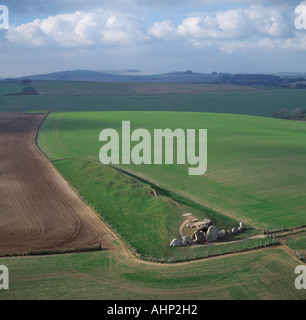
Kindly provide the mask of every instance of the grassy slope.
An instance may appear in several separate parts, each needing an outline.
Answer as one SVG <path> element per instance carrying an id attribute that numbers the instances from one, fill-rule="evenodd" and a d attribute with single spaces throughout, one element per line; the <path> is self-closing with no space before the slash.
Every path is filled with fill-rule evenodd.
<path id="1" fill-rule="evenodd" d="M 131 300 L 142 299 L 161 299 L 165 300 L 180 299 L 200 300 L 207 299 L 306 299 L 305 290 L 296 290 L 294 286 L 295 275 L 294 270 L 298 262 L 278 249 L 274 249 L 263 252 L 251 253 L 238 256 L 227 257 L 188 264 L 174 265 L 150 265 L 131 260 L 112 252 L 101 252 L 39 257 L 23 257 L 0 259 L 0 264 L 8 266 L 10 273 L 10 290 L 0 290 L 0 300 L 13 299 L 110 299 L 118 300 L 123 299 Z"/>
<path id="2" fill-rule="evenodd" d="M 208 172 L 203 176 L 187 176 L 187 166 L 124 166 L 125 170 L 129 170 L 168 189 L 173 190 L 226 214 L 258 227 L 278 228 L 283 225 L 290 226 L 305 224 L 306 196 L 306 172 L 305 168 L 306 154 L 306 123 L 247 116 L 208 114 L 180 113 L 159 113 L 127 112 L 117 113 L 55 113 L 50 115 L 44 124 L 39 134 L 39 144 L 51 159 L 70 157 L 91 156 L 97 159 L 101 144 L 98 140 L 100 131 L 104 128 L 111 127 L 120 130 L 122 120 L 130 120 L 134 128 L 145 128 L 149 129 L 166 127 L 175 128 L 208 128 Z"/>
<path id="3" fill-rule="evenodd" d="M 104 219 L 110 223 L 132 246 L 136 248 L 140 254 L 159 258 L 163 258 L 169 254 L 169 243 L 177 234 L 179 226 L 182 221 L 181 213 L 167 202 L 156 198 L 150 194 L 150 189 L 134 180 L 116 171 L 85 159 L 70 160 L 55 162 L 56 167 L 60 170 L 76 189 L 80 191 L 87 201 L 100 212 Z"/>
<path id="4" fill-rule="evenodd" d="M 210 93 L 204 94 L 157 96 L 131 96 L 127 97 L 113 96 L 106 96 L 102 97 L 96 96 L 91 97 L 83 96 L 46 96 L 0 97 L 0 111 L 17 111 L 40 110 L 65 111 L 97 111 L 140 110 L 171 111 L 184 111 L 209 112 L 239 114 L 262 116 L 270 117 L 274 111 L 285 107 L 289 108 L 304 107 L 306 99 L 306 90 L 257 90 L 246 92 Z"/>
<path id="5" fill-rule="evenodd" d="M 206 247 L 198 247 L 170 248 L 169 244 L 173 238 L 179 237 L 178 233 L 179 227 L 184 220 L 182 213 L 191 212 L 197 217 L 202 219 L 207 218 L 213 219 L 215 224 L 221 229 L 230 229 L 234 226 L 238 226 L 238 222 L 224 216 L 210 212 L 204 208 L 195 208 L 185 204 L 183 208 L 179 208 L 171 202 L 167 201 L 165 196 L 159 195 L 158 199 L 153 196 L 148 186 L 112 169 L 86 159 L 74 159 L 53 162 L 54 164 L 67 179 L 113 228 L 119 232 L 123 238 L 143 256 L 167 260 L 175 258 L 177 260 L 191 259 L 219 253 L 220 252 L 229 252 L 246 248 L 253 248 L 255 244 L 259 245 L 259 239 L 236 244 L 224 245 L 210 248 Z M 231 237 L 231 241 L 252 236 L 255 230 L 248 230 Z M 261 240 L 264 246 L 265 240 Z"/>

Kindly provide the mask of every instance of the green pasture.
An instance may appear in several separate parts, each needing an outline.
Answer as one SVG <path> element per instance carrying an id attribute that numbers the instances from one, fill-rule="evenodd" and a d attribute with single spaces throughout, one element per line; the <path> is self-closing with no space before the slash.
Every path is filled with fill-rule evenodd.
<path id="1" fill-rule="evenodd" d="M 252 299 L 271 300 L 306 300 L 305 290 L 297 290 L 294 285 L 295 276 L 294 271 L 298 262 L 279 249 L 269 250 L 183 264 L 172 265 L 142 263 L 128 258 L 112 251 L 108 251 L 50 256 L 1 258 L 0 264 L 8 266 L 10 274 L 9 290 L 0 290 L 0 300 L 36 300 L 63 300 L 67 299 L 88 300 L 98 299 L 107 300 L 177 300 L 206 300 L 239 299 L 248 300 Z"/>
<path id="2" fill-rule="evenodd" d="M 145 128 L 152 132 L 156 128 L 208 129 L 208 169 L 206 174 L 202 176 L 188 176 L 188 165 L 125 165 L 121 168 L 170 191 L 177 193 L 225 215 L 259 228 L 277 229 L 283 226 L 289 227 L 305 224 L 306 198 L 306 172 L 305 168 L 306 156 L 306 123 L 266 118 L 223 114 L 154 112 L 75 112 L 73 113 L 52 113 L 45 121 L 39 133 L 39 145 L 52 160 L 68 158 L 91 157 L 97 160 L 102 143 L 98 141 L 101 130 L 107 128 L 121 129 L 121 121 L 126 120 L 131 121 L 132 130 L 138 128 Z"/>
<path id="3" fill-rule="evenodd" d="M 287 240 L 286 241 L 286 245 L 288 245 L 291 249 L 296 250 L 302 250 L 306 252 L 306 232 L 303 232 L 296 236 Z"/>
<path id="4" fill-rule="evenodd" d="M 35 87 L 39 94 L 45 96 L 123 96 L 160 95 L 169 94 L 182 94 L 205 93 L 233 92 L 257 90 L 246 86 L 230 85 L 202 84 L 180 83 L 146 83 L 148 82 L 132 83 L 128 82 L 124 83 L 98 82 L 74 81 L 35 81 Z"/>
<path id="5" fill-rule="evenodd" d="M 24 87 L 19 81 L 0 81 L 0 96 L 6 95 L 9 94 L 13 94 L 18 93 L 23 91 Z M 0 101 L 2 98 L 3 97 L 0 97 Z"/>
<path id="6" fill-rule="evenodd" d="M 237 91 L 221 92 L 218 90 L 201 94 L 147 95 L 138 95 L 130 96 L 110 95 L 100 96 L 94 93 L 99 91 L 93 82 L 85 95 L 83 87 L 83 95 L 77 95 L 78 90 L 78 86 L 76 85 L 65 92 L 64 82 L 61 94 L 50 93 L 53 92 L 59 92 L 59 83 L 51 84 L 44 91 L 40 90 L 41 93 L 47 95 L 35 96 L 0 96 L 0 111 L 19 111 L 38 110 L 61 111 L 65 112 L 74 111 L 125 111 L 129 110 L 140 111 L 179 111 L 223 113 L 251 115 L 271 117 L 274 111 L 285 107 L 289 109 L 301 107 L 305 107 L 306 95 L 306 90 L 290 90 L 286 89 Z M 109 88 L 108 91 L 120 92 L 120 84 L 112 84 L 113 89 Z M 40 88 L 40 82 L 32 82 L 35 89 Z M 44 82 L 41 86 L 47 86 Z M 52 90 L 55 85 L 56 89 Z"/>

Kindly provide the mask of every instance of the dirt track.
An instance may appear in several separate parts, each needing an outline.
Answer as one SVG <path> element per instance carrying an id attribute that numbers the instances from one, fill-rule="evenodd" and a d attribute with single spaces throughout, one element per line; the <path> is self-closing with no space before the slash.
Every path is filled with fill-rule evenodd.
<path id="1" fill-rule="evenodd" d="M 110 240 L 113 239 L 113 235 L 92 210 L 84 204 L 36 148 L 33 143 L 36 131 L 44 117 L 44 114 L 0 113 L 0 254 L 21 253 L 29 251 L 70 250 L 78 248 L 87 248 L 101 244 L 102 248 L 106 249 L 110 248 Z"/>

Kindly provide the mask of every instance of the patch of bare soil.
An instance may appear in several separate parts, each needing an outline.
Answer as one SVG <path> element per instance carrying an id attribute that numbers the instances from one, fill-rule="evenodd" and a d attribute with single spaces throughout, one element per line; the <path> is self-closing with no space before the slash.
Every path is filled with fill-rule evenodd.
<path id="1" fill-rule="evenodd" d="M 100 221 L 97 215 L 85 204 L 81 200 L 33 144 L 36 132 L 45 115 L 41 114 L 7 113 L 0 113 L 0 255 L 26 253 L 30 251 L 38 252 L 45 251 L 60 251 L 91 248 L 101 244 L 102 249 L 111 249 L 111 241 L 114 237 L 110 230 Z"/>

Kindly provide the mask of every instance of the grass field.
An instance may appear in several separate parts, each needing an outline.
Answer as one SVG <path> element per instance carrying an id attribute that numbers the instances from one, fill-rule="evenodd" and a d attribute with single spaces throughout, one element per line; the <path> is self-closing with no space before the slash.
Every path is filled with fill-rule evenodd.
<path id="1" fill-rule="evenodd" d="M 95 208 L 109 225 L 120 234 L 123 239 L 141 256 L 145 258 L 151 258 L 166 261 L 170 259 L 180 260 L 191 259 L 254 247 L 260 244 L 260 239 L 247 241 L 236 244 L 225 245 L 212 248 L 208 247 L 191 247 L 175 248 L 169 247 L 171 240 L 176 237 L 180 238 L 178 232 L 180 225 L 186 220 L 182 215 L 187 212 L 191 212 L 200 219 L 208 218 L 212 219 L 219 229 L 230 229 L 234 226 L 238 226 L 238 221 L 225 217 L 220 214 L 211 212 L 203 207 L 194 208 L 191 203 L 186 203 L 180 208 L 168 200 L 170 196 L 158 195 L 157 199 L 152 193 L 149 186 L 135 180 L 115 170 L 86 159 L 73 159 L 53 162 L 55 166 L 65 177 L 81 194 L 91 206 Z M 256 235 L 256 231 L 249 228 L 243 232 L 228 238 L 233 241 Z M 261 244 L 265 244 L 266 240 L 262 239 Z"/>
<path id="2" fill-rule="evenodd" d="M 226 85 L 200 84 L 162 83 L 120 83 L 98 82 L 60 81 L 62 82 L 52 81 L 39 81 L 35 83 L 35 87 L 40 95 L 55 96 L 75 96 L 73 95 L 82 96 L 135 96 L 152 95 L 191 94 L 208 93 L 229 92 L 250 91 L 256 89 L 244 86 Z"/>
<path id="3" fill-rule="evenodd" d="M 263 116 L 270 117 L 274 111 L 285 107 L 289 109 L 293 108 L 304 107 L 306 99 L 306 90 L 289 90 L 285 89 L 220 92 L 220 90 L 199 94 L 182 94 L 162 95 L 132 96 L 79 96 L 75 95 L 78 91 L 72 87 L 67 91 L 66 95 L 60 96 L 51 94 L 53 89 L 51 82 L 47 88 L 42 84 L 45 89 L 41 88 L 41 92 L 49 93 L 51 95 L 39 96 L 21 96 L 23 97 L 12 96 L 8 97 L 0 96 L 0 111 L 19 111 L 38 110 L 63 111 L 123 111 L 127 110 L 142 111 L 183 111 L 224 113 L 250 115 Z M 97 84 L 93 83 L 89 93 L 95 92 Z M 117 87 L 112 88 L 116 93 L 119 89 L 121 84 L 116 84 Z M 39 82 L 33 82 L 34 88 L 39 87 Z M 59 89 L 58 85 L 54 85 L 56 90 L 57 93 Z"/>
<path id="4" fill-rule="evenodd" d="M 0 264 L 8 266 L 10 273 L 10 290 L 0 290 L 0 300 L 13 299 L 74 299 L 137 300 L 144 299 L 179 300 L 262 299 L 281 300 L 306 299 L 305 290 L 296 290 L 294 286 L 295 275 L 294 270 L 298 263 L 295 259 L 288 257 L 281 249 L 271 249 L 269 250 L 184 264 L 172 265 L 141 263 L 115 251 L 36 257 L 20 257 L 5 259 L 0 259 Z"/>
<path id="5" fill-rule="evenodd" d="M 24 86 L 18 81 L 0 81 L 0 96 L 6 95 L 9 94 L 15 94 L 23 91 Z"/>
<path id="6" fill-rule="evenodd" d="M 130 120 L 133 128 L 146 128 L 151 131 L 155 128 L 203 128 L 208 129 L 208 172 L 203 176 L 188 176 L 187 166 L 147 165 L 130 165 L 123 168 L 153 183 L 192 199 L 210 208 L 259 228 L 275 229 L 284 226 L 288 227 L 305 224 L 306 201 L 304 196 L 306 191 L 306 173 L 305 168 L 306 152 L 306 123 L 265 118 L 245 116 L 191 113 L 118 112 L 88 113 L 54 113 L 49 116 L 43 125 L 39 134 L 39 145 L 51 159 L 75 158 L 90 156 L 97 160 L 101 144 L 98 140 L 99 134 L 102 129 L 110 127 L 121 131 L 121 120 Z"/>
<path id="7" fill-rule="evenodd" d="M 305 252 L 306 255 L 306 233 L 304 232 L 300 234 L 293 238 L 286 240 L 286 243 L 291 249 L 296 250 L 301 250 Z"/>

